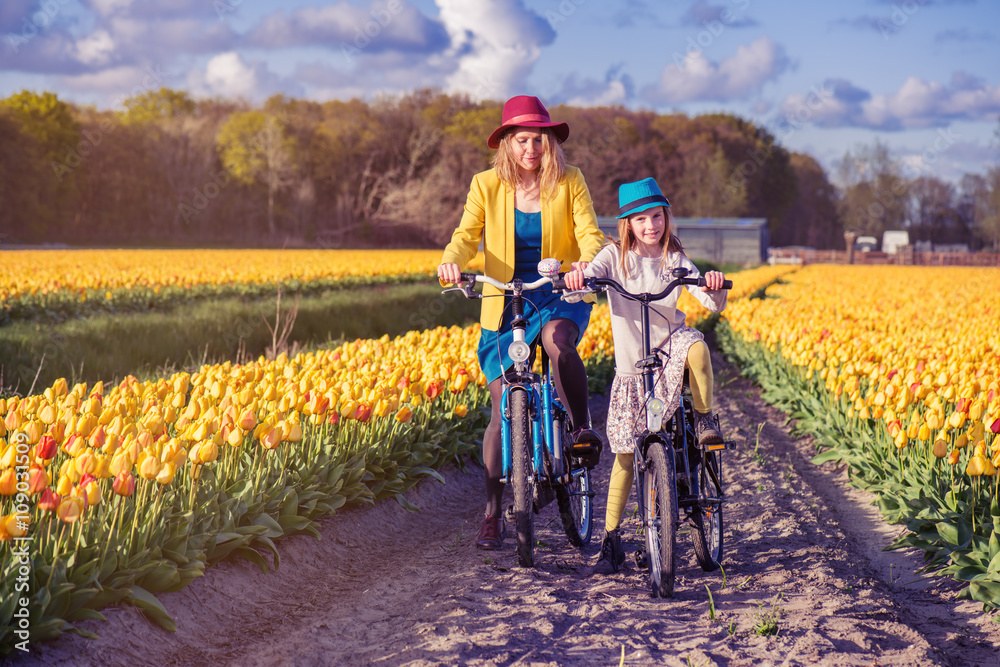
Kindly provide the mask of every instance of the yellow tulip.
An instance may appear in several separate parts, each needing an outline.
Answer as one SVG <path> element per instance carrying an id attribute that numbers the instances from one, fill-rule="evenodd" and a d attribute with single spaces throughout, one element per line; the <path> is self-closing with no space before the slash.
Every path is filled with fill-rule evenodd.
<path id="1" fill-rule="evenodd" d="M 167 485 L 171 484 L 174 478 L 176 470 L 176 465 L 172 462 L 168 462 L 163 465 L 156 477 L 157 482 L 162 485 Z"/>
<path id="2" fill-rule="evenodd" d="M 203 464 L 213 462 L 218 459 L 219 450 L 218 446 L 214 440 L 207 440 L 198 447 L 198 461 Z M 193 446 L 192 449 L 196 449 Z"/>
<path id="3" fill-rule="evenodd" d="M 26 536 L 31 522 L 31 515 L 23 514 L 10 514 L 0 520 L 0 541 L 4 541 L 1 536 L 5 533 L 12 538 L 21 538 Z"/>
<path id="4" fill-rule="evenodd" d="M 932 452 L 935 457 L 940 458 L 945 457 L 948 453 L 948 446 L 947 442 L 941 439 L 937 439 L 934 443 L 932 448 Z"/>
<path id="5" fill-rule="evenodd" d="M 262 446 L 268 449 L 275 449 L 281 441 L 281 428 L 268 427 L 259 437 L 259 440 Z"/>
<path id="6" fill-rule="evenodd" d="M 78 520 L 81 516 L 85 508 L 84 500 L 78 497 L 71 496 L 67 497 L 63 497 L 58 506 L 56 513 L 59 519 L 67 523 L 72 523 Z"/>
<path id="7" fill-rule="evenodd" d="M 894 443 L 897 449 L 901 449 L 906 447 L 908 443 L 908 438 L 906 432 L 901 429 L 896 435 L 894 439 Z"/>
<path id="8" fill-rule="evenodd" d="M 13 468 L 6 468 L 0 475 L 0 495 L 7 496 L 14 496 L 17 492 L 17 479 L 15 471 Z"/>
<path id="9" fill-rule="evenodd" d="M 159 473 L 162 466 L 161 462 L 156 456 L 146 455 L 139 465 L 139 472 L 140 476 L 147 480 L 152 480 L 156 478 Z"/>

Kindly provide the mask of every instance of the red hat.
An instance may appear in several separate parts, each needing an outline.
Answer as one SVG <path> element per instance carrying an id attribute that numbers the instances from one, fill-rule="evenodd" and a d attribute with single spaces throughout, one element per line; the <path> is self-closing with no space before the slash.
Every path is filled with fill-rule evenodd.
<path id="1" fill-rule="evenodd" d="M 558 141 L 562 144 L 569 136 L 569 126 L 565 123 L 552 123 L 545 107 L 536 96 L 514 96 L 506 102 L 503 108 L 502 123 L 489 137 L 487 143 L 490 148 L 495 149 L 499 147 L 501 137 L 510 127 L 521 127 L 552 128 Z"/>

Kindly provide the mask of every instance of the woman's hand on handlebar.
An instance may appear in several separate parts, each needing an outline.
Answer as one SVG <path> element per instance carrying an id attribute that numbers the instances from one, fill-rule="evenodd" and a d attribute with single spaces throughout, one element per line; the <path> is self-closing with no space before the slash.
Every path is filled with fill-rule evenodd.
<path id="1" fill-rule="evenodd" d="M 461 272 L 457 263 L 442 263 L 437 268 L 438 279 L 444 283 L 458 284 L 461 280 Z"/>
<path id="2" fill-rule="evenodd" d="M 709 271 L 704 276 L 707 285 L 702 288 L 702 291 L 714 291 L 722 288 L 725 277 L 723 273 L 718 271 Z"/>
<path id="3" fill-rule="evenodd" d="M 578 291 L 583 289 L 585 276 L 583 270 L 590 264 L 587 262 L 574 262 L 572 265 L 572 270 L 564 275 L 566 287 L 569 291 Z"/>

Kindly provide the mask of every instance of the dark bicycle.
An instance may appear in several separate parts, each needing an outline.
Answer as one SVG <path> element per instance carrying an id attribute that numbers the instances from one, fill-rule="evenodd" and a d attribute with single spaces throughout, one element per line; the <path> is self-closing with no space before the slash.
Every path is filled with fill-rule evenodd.
<path id="1" fill-rule="evenodd" d="M 705 572 L 719 568 L 723 551 L 723 510 L 722 451 L 733 442 L 700 446 L 695 434 L 693 409 L 686 374 L 681 404 L 672 416 L 665 420 L 666 405 L 654 395 L 656 372 L 664 367 L 663 359 L 670 358 L 669 349 L 651 348 L 649 316 L 651 304 L 664 298 L 682 285 L 705 286 L 705 277 L 687 278 L 688 269 L 679 268 L 672 271 L 674 279 L 659 293 L 631 294 L 613 279 L 585 278 L 585 291 L 604 291 L 611 289 L 641 305 L 642 358 L 637 364 L 643 379 L 645 428 L 636 436 L 634 461 L 635 483 L 639 515 L 645 537 L 645 553 L 640 552 L 637 562 L 648 564 L 652 596 L 671 597 L 674 588 L 676 536 L 683 519 L 691 526 L 696 560 Z M 732 281 L 725 280 L 722 288 L 731 289 Z"/>
<path id="2" fill-rule="evenodd" d="M 550 364 L 542 347 L 542 375 L 531 370 L 532 350 L 525 338 L 524 302 L 533 291 L 555 282 L 562 289 L 558 275 L 561 266 L 558 260 L 544 259 L 538 264 L 539 280 L 528 283 L 516 279 L 506 284 L 484 275 L 461 273 L 461 285 L 444 291 L 460 291 L 469 299 L 484 298 L 473 289 L 476 282 L 492 284 L 509 295 L 514 339 L 506 352 L 515 365 L 502 376 L 502 440 L 503 482 L 512 484 L 514 499 L 512 511 L 507 514 L 513 521 L 516 531 L 519 562 L 524 567 L 534 567 L 533 516 L 553 500 L 557 501 L 563 526 L 571 545 L 583 548 L 592 536 L 593 500 L 589 469 L 570 456 L 570 426 L 568 414 L 556 395 Z"/>

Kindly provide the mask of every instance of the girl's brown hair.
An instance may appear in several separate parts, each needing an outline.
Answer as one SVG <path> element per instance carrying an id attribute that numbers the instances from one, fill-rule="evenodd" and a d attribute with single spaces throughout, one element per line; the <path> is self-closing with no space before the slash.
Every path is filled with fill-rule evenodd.
<path id="1" fill-rule="evenodd" d="M 564 151 L 550 128 L 515 127 L 509 129 L 502 137 L 492 163 L 494 169 L 501 181 L 512 188 L 516 188 L 522 181 L 520 173 L 511 145 L 517 132 L 525 129 L 541 131 L 543 139 L 543 153 L 540 168 L 540 191 L 543 197 L 550 198 L 555 195 L 558 184 L 563 177 L 566 164 Z"/>
<path id="2" fill-rule="evenodd" d="M 627 259 L 628 251 L 634 247 L 637 242 L 631 228 L 631 216 L 619 218 L 618 226 L 619 267 L 627 279 L 631 277 L 628 267 Z M 659 241 L 663 249 L 661 260 L 661 266 L 666 264 L 668 254 L 674 252 L 683 254 L 684 250 L 680 240 L 673 232 L 674 226 L 674 218 L 670 207 L 662 207 L 665 213 L 666 221 L 663 234 Z M 647 208 L 645 212 L 651 210 Z"/>

